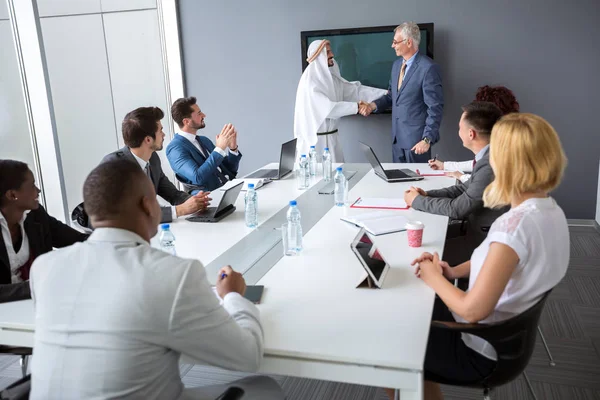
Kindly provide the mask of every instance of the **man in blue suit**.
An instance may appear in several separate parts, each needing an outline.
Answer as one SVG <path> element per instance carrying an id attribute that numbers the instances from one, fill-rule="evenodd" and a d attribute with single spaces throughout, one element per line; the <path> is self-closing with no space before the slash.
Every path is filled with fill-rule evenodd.
<path id="1" fill-rule="evenodd" d="M 231 124 L 225 125 L 220 134 L 216 136 L 216 146 L 209 138 L 197 134 L 198 130 L 203 129 L 205 125 L 204 121 L 205 115 L 196 103 L 196 97 L 178 98 L 171 107 L 172 119 L 178 124 L 180 131 L 169 144 L 166 151 L 169 162 L 179 181 L 183 183 L 185 188 L 193 194 L 200 190 L 205 191 L 212 191 L 222 186 L 228 181 L 236 177 L 240 160 L 242 156 L 238 149 L 236 128 Z"/>
<path id="2" fill-rule="evenodd" d="M 365 108 L 361 109 L 361 114 L 367 115 L 375 111 L 383 111 L 391 106 L 392 111 L 393 162 L 406 163 L 426 163 L 431 157 L 430 146 L 439 141 L 439 130 L 442 118 L 443 106 L 443 97 L 440 67 L 424 54 L 419 53 L 420 30 L 417 24 L 410 22 L 396 26 L 392 47 L 400 58 L 393 63 L 390 84 L 387 94 L 372 102 Z"/>

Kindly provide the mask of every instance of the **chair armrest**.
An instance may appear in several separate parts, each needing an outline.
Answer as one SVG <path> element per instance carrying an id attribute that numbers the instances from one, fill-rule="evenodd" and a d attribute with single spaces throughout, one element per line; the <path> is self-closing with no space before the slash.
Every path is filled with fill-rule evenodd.
<path id="1" fill-rule="evenodd" d="M 471 323 L 465 323 L 446 321 L 437 321 L 433 320 L 431 323 L 431 327 L 463 333 L 469 333 L 476 334 L 487 328 L 488 328 L 492 325 L 483 324 Z"/>

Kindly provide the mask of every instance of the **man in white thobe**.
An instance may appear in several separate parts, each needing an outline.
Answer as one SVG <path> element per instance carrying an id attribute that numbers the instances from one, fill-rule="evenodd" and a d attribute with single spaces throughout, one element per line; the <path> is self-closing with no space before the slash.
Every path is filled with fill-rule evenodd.
<path id="1" fill-rule="evenodd" d="M 297 139 L 297 152 L 299 157 L 302 153 L 308 155 L 311 146 L 316 146 L 317 154 L 322 154 L 324 148 L 328 147 L 334 163 L 344 162 L 344 157 L 338 131 L 338 119 L 345 116 L 358 114 L 361 101 L 368 103 L 386 94 L 387 90 L 365 86 L 358 82 L 349 82 L 341 76 L 328 40 L 316 40 L 310 44 L 307 54 L 307 60 L 309 64 L 300 78 L 296 99 L 294 122 L 294 134 Z"/>

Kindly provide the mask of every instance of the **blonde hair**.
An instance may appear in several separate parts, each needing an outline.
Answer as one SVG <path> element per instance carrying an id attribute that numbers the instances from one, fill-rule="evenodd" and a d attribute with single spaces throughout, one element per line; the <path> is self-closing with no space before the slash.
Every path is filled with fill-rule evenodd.
<path id="1" fill-rule="evenodd" d="M 485 207 L 496 208 L 510 204 L 512 199 L 527 193 L 538 192 L 550 192 L 560 184 L 567 161 L 557 133 L 551 125 L 544 119 L 536 115 L 527 113 L 514 113 L 503 116 L 495 125 L 492 130 L 490 146 L 490 161 L 496 178 L 485 190 L 483 197 Z"/>

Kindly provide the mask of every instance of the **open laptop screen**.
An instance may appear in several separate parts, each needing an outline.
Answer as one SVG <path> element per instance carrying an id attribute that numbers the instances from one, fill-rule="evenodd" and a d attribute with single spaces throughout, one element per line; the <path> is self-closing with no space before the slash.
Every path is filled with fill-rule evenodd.
<path id="1" fill-rule="evenodd" d="M 297 139 L 294 139 L 282 144 L 279 166 L 279 175 L 280 179 L 284 175 L 289 173 L 293 171 L 295 162 L 295 156 Z"/>

